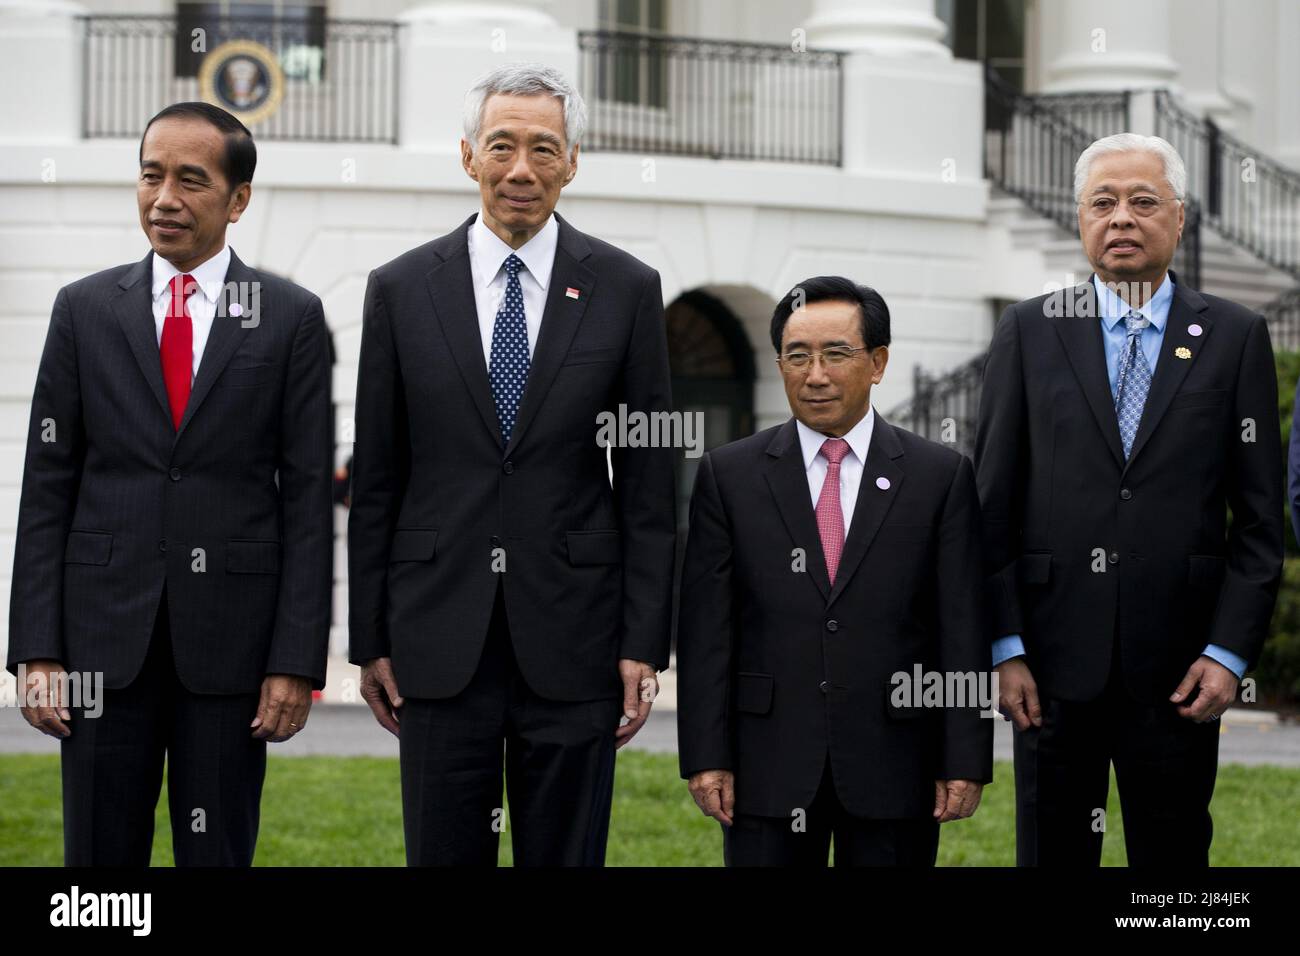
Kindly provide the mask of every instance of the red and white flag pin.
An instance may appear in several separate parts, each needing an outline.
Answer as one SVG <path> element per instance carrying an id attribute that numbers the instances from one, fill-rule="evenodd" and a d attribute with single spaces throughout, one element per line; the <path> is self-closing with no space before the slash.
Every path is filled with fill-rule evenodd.
<path id="1" fill-rule="evenodd" d="M 567 287 L 565 293 L 566 297 L 577 300 L 580 295 L 579 289 L 572 287 Z"/>

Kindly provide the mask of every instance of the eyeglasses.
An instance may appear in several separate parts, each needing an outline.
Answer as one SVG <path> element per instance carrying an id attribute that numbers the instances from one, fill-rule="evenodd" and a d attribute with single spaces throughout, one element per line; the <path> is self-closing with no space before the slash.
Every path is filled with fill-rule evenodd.
<path id="1" fill-rule="evenodd" d="M 1128 198 L 1127 204 L 1130 211 L 1136 216 L 1144 218 L 1154 216 L 1164 203 L 1182 202 L 1176 198 L 1165 198 L 1148 195 L 1139 195 Z M 1098 196 L 1080 205 L 1090 219 L 1105 219 L 1110 217 L 1124 201 L 1114 196 Z"/>
<path id="2" fill-rule="evenodd" d="M 823 363 L 827 368 L 835 368 L 844 366 L 851 361 L 857 352 L 870 351 L 868 347 L 831 347 L 815 353 L 798 351 L 786 353 L 776 359 L 779 365 L 792 369 L 801 370 L 810 367 L 816 355 L 820 355 Z"/>

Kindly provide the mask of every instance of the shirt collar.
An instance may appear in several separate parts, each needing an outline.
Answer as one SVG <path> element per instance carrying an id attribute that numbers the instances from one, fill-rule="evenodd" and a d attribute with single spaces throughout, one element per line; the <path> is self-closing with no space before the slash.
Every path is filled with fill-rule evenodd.
<path id="1" fill-rule="evenodd" d="M 521 258 L 528 272 L 544 291 L 548 288 L 558 242 L 558 224 L 553 213 L 534 236 L 518 249 L 513 249 L 486 225 L 481 211 L 471 226 L 468 239 L 471 253 L 471 266 L 474 276 L 476 288 L 484 288 L 493 282 L 511 253 Z"/>
<path id="2" fill-rule="evenodd" d="M 230 263 L 231 253 L 229 246 L 224 245 L 219 252 L 189 272 L 210 304 L 217 302 Z M 154 300 L 159 298 L 167 288 L 175 276 L 181 274 L 178 269 L 167 260 L 155 253 L 152 258 L 152 292 Z"/>
<path id="3" fill-rule="evenodd" d="M 1108 329 L 1113 329 L 1132 310 L 1131 306 L 1109 288 L 1094 273 L 1093 278 L 1102 320 Z M 1136 310 L 1150 321 L 1157 330 L 1163 332 L 1170 308 L 1173 294 L 1173 285 L 1171 275 L 1167 272 L 1164 281 L 1145 305 Z"/>
<path id="4" fill-rule="evenodd" d="M 842 438 L 849 443 L 851 453 L 861 462 L 865 462 L 874 427 L 874 408 L 869 406 L 867 414 Z M 806 471 L 810 467 L 827 439 L 832 437 L 814 430 L 796 419 L 796 426 L 799 437 Z"/>

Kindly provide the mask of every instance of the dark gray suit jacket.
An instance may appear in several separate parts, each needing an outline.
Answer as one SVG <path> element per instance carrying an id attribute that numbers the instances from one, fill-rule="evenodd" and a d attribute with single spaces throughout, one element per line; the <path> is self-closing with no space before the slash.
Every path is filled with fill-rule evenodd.
<path id="1" fill-rule="evenodd" d="M 191 692 L 223 694 L 255 692 L 269 672 L 304 676 L 323 687 L 330 615 L 332 551 L 332 417 L 327 336 L 320 299 L 297 285 L 250 269 L 232 252 L 225 287 L 179 432 L 172 425 L 151 304 L 152 252 L 139 262 L 100 272 L 62 288 L 56 299 L 34 393 L 19 514 L 10 608 L 9 669 L 30 659 L 56 659 L 74 671 L 102 671 L 107 688 L 123 688 L 135 678 L 145 658 L 165 584 L 176 672 Z M 240 301 L 241 317 L 229 315 L 229 304 Z"/>
<path id="2" fill-rule="evenodd" d="M 626 405 L 629 411 L 660 412 L 670 409 L 670 376 L 658 273 L 629 254 L 576 230 L 558 215 L 558 243 L 540 331 L 511 441 L 503 447 L 484 357 L 473 290 L 467 236 L 473 216 L 453 232 L 404 254 L 372 272 L 366 294 L 356 409 L 356 435 L 349 534 L 350 656 L 355 663 L 390 655 L 402 696 L 445 699 L 463 690 L 475 672 L 500 584 L 519 667 L 532 690 L 556 700 L 593 700 L 621 694 L 616 660 L 631 657 L 665 668 L 668 660 L 675 533 L 672 448 L 614 447 L 612 488 L 604 449 L 596 441 L 599 413 Z"/>

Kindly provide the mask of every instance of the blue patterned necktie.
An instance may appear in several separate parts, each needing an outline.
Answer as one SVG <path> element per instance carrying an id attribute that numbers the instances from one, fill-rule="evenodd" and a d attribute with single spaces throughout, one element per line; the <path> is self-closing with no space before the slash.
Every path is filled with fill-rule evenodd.
<path id="1" fill-rule="evenodd" d="M 1125 318 L 1127 335 L 1118 375 L 1118 387 L 1115 404 L 1125 460 L 1129 457 L 1151 383 L 1152 375 L 1140 343 L 1142 330 L 1150 325 L 1149 319 L 1131 310 Z"/>
<path id="2" fill-rule="evenodd" d="M 524 266 L 522 260 L 512 254 L 503 263 L 508 276 L 505 293 L 495 318 L 490 351 L 489 376 L 504 445 L 509 443 L 529 371 L 530 361 L 524 309 L 519 273 Z"/>

